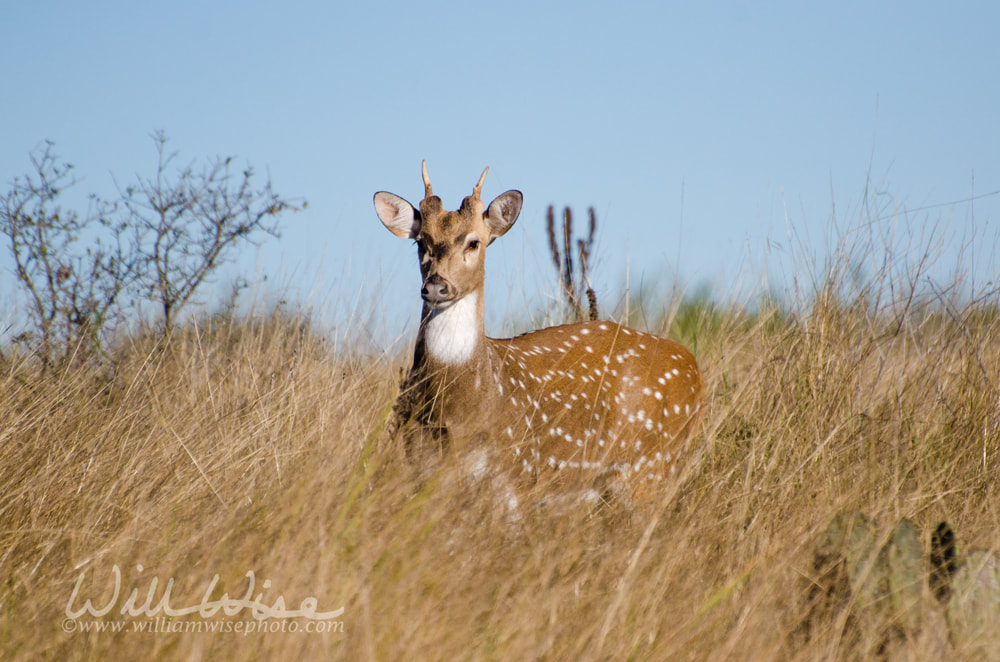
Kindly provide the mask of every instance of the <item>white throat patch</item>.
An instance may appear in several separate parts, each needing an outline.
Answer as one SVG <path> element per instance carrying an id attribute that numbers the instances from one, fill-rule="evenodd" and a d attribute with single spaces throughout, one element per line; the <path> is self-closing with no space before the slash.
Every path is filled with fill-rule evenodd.
<path id="1" fill-rule="evenodd" d="M 433 311 L 425 326 L 424 339 L 427 350 L 433 358 L 443 363 L 453 365 L 464 363 L 470 359 L 482 334 L 477 314 L 478 293 L 472 293 L 460 299 L 447 308 Z"/>

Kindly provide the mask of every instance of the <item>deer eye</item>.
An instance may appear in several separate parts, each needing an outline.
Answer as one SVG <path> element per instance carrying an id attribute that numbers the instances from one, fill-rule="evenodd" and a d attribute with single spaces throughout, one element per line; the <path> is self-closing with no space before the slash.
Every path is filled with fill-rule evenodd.
<path id="1" fill-rule="evenodd" d="M 467 246 L 467 250 L 471 250 L 470 251 L 478 249 L 480 245 L 480 240 L 475 238 L 469 241 Z"/>

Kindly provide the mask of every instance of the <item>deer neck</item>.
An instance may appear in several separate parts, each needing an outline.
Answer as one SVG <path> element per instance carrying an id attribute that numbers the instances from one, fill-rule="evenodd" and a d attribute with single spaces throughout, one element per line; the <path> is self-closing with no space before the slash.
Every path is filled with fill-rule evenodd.
<path id="1" fill-rule="evenodd" d="M 433 309 L 425 304 L 422 317 L 421 334 L 427 358 L 440 368 L 468 370 L 476 365 L 485 348 L 483 291 L 480 287 L 445 309 Z"/>
<path id="2" fill-rule="evenodd" d="M 419 338 L 415 353 L 413 370 L 423 384 L 423 393 L 426 421 L 447 429 L 450 443 L 462 444 L 483 429 L 488 428 L 487 423 L 495 413 L 486 394 L 493 394 L 493 385 L 497 383 L 497 362 L 484 331 L 484 318 L 483 291 L 481 287 L 445 309 L 430 309 L 425 305 Z"/>

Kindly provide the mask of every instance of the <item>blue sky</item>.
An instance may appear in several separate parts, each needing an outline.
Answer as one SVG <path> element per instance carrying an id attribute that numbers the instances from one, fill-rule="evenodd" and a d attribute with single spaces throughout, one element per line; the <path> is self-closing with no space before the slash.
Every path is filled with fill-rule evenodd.
<path id="1" fill-rule="evenodd" d="M 46 138 L 79 170 L 79 192 L 114 193 L 111 172 L 122 181 L 156 166 L 151 132 L 163 128 L 183 161 L 227 154 L 248 160 L 286 196 L 307 198 L 308 210 L 287 218 L 282 239 L 248 251 L 219 281 L 238 271 L 266 281 L 285 296 L 342 311 L 369 300 L 391 320 L 414 320 L 419 310 L 417 266 L 413 246 L 390 235 L 375 218 L 373 192 L 386 189 L 416 202 L 421 197 L 420 160 L 426 158 L 435 190 L 454 209 L 489 164 L 484 199 L 514 187 L 524 192 L 525 206 L 515 229 L 489 249 L 487 288 L 495 321 L 553 293 L 543 225 L 546 205 L 572 206 L 580 218 L 594 205 L 600 227 L 594 281 L 608 309 L 628 277 L 630 284 L 708 284 L 724 295 L 768 276 L 773 287 L 789 276 L 782 268 L 799 242 L 821 259 L 828 246 L 834 208 L 842 227 L 857 219 L 868 180 L 881 209 L 897 213 L 899 231 L 935 224 L 943 238 L 942 270 L 956 263 L 964 237 L 976 236 L 974 274 L 980 282 L 996 276 L 995 242 L 1000 209 L 1000 140 L 1000 5 L 995 3 L 863 2 L 814 3 L 526 2 L 487 3 L 193 2 L 40 2 L 5 3 L 0 30 L 4 90 L 0 97 L 0 180 L 5 184 L 28 168 L 28 152 Z M 0 298 L 13 289 L 8 257 L 3 254 Z"/>

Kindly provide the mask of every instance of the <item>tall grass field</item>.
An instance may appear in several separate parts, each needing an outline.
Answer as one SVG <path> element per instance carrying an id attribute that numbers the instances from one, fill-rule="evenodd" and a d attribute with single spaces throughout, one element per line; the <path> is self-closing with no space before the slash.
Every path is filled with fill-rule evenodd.
<path id="1" fill-rule="evenodd" d="M 525 488 L 514 516 L 485 481 L 472 478 L 458 458 L 447 457 L 429 472 L 412 466 L 400 444 L 382 435 L 409 351 L 386 355 L 365 342 L 333 339 L 304 313 L 202 316 L 168 335 L 138 334 L 122 339 L 107 358 L 42 373 L 31 358 L 7 352 L 0 368 L 0 658 L 5 660 L 214 659 L 355 660 L 890 660 L 1000 659 L 1000 618 L 994 550 L 1000 550 L 1000 315 L 996 290 L 975 291 L 957 270 L 953 282 L 929 282 L 919 260 L 895 261 L 875 245 L 832 246 L 828 261 L 784 275 L 799 282 L 798 296 L 756 298 L 750 305 L 706 300 L 671 301 L 646 293 L 629 310 L 667 311 L 628 321 L 692 347 L 707 380 L 707 411 L 695 438 L 698 450 L 675 481 L 641 502 L 619 499 L 596 505 L 552 498 L 561 485 L 546 480 Z M 901 586 L 894 569 L 909 563 L 911 578 Z M 915 541 L 917 552 L 899 542 L 902 529 Z"/>

